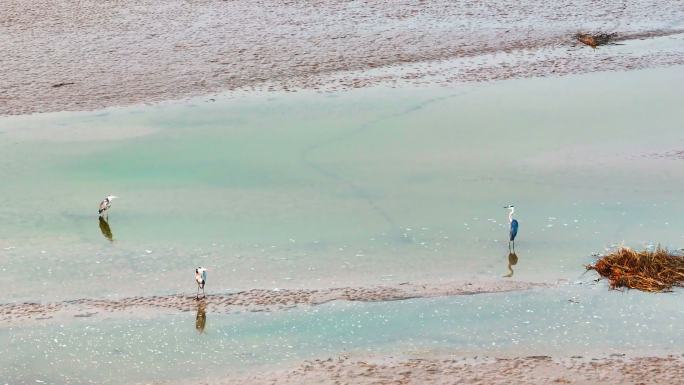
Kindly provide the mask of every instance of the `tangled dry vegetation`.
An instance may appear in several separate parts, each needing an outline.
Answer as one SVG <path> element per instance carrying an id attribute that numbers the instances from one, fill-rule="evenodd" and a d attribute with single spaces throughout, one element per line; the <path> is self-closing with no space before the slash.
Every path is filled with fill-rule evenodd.
<path id="1" fill-rule="evenodd" d="M 595 49 L 597 46 L 611 44 L 617 37 L 617 33 L 604 33 L 600 32 L 596 33 L 584 33 L 580 32 L 575 35 L 575 37 L 577 40 L 585 44 L 590 46 Z"/>
<path id="2" fill-rule="evenodd" d="M 625 287 L 650 292 L 659 292 L 671 290 L 673 286 L 684 287 L 684 256 L 675 254 L 659 247 L 652 251 L 647 250 L 637 251 L 625 247 L 621 247 L 615 251 L 602 257 L 593 265 L 586 266 L 588 270 L 594 270 L 609 280 L 611 288 L 615 289 Z"/>

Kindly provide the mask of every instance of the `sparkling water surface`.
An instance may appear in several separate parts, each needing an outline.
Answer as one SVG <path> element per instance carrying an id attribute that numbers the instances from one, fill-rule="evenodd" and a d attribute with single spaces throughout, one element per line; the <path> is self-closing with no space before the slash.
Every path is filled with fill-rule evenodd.
<path id="1" fill-rule="evenodd" d="M 27 383 L 39 380 L 48 383 L 96 383 L 121 384 L 195 377 L 221 373 L 241 374 L 260 368 L 272 369 L 298 365 L 302 360 L 350 355 L 355 358 L 379 354 L 400 357 L 429 357 L 433 355 L 517 357 L 531 355 L 599 357 L 615 354 L 632 356 L 648 354 L 678 354 L 684 341 L 683 311 L 680 294 L 665 294 L 654 300 L 653 295 L 635 291 L 606 295 L 605 287 L 599 285 L 579 287 L 573 285 L 550 289 L 537 289 L 530 291 L 375 303 L 335 302 L 319 306 L 270 313 L 206 314 L 204 333 L 198 333 L 195 313 L 147 318 L 131 315 L 132 319 L 86 319 L 41 327 L 18 327 L 0 329 L 0 338 L 5 342 L 0 350 L 0 363 L 13 383 Z"/>
<path id="2" fill-rule="evenodd" d="M 603 285 L 574 285 L 596 254 L 616 245 L 684 247 L 682 136 L 684 68 L 672 67 L 664 69 L 510 81 L 445 88 L 374 88 L 332 93 L 305 92 L 233 95 L 91 112 L 69 112 L 0 118 L 0 280 L 3 284 L 2 302 L 44 302 L 90 297 L 194 293 L 193 269 L 200 264 L 209 268 L 208 292 L 226 292 L 256 288 L 308 288 L 466 280 L 519 280 L 571 283 L 556 289 L 386 303 L 339 303 L 275 313 L 207 315 L 206 333 L 196 333 L 194 313 L 158 316 L 131 314 L 130 319 L 79 318 L 60 324 L 2 326 L 0 336 L 2 377 L 14 384 L 38 380 L 57 383 L 125 383 L 190 376 L 196 364 L 218 374 L 260 365 L 278 365 L 350 351 L 401 355 L 413 352 L 456 351 L 465 354 L 572 354 L 641 351 L 668 353 L 682 345 L 681 291 L 663 295 L 608 292 Z M 507 211 L 502 206 L 514 203 L 521 228 L 516 243 L 517 263 L 509 267 Z M 97 220 L 96 206 L 106 194 L 116 194 L 106 230 Z"/>

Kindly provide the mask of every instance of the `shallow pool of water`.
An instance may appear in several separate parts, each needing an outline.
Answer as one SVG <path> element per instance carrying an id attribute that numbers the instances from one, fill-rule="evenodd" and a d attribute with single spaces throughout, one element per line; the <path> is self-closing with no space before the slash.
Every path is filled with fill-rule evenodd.
<path id="1" fill-rule="evenodd" d="M 267 94 L 209 98 L 83 113 L 60 113 L 0 118 L 0 280 L 3 284 L 2 302 L 27 301 L 43 302 L 85 297 L 194 293 L 193 269 L 200 264 L 209 268 L 208 293 L 257 288 L 309 288 L 456 280 L 588 281 L 583 265 L 593 260 L 592 254 L 621 243 L 639 248 L 659 244 L 673 248 L 684 247 L 684 166 L 682 127 L 684 68 L 665 69 L 510 81 L 445 88 L 379 88 L 331 93 Z M 39 381 L 58 383 L 124 383 L 190 377 L 198 366 L 217 376 L 258 366 L 276 367 L 343 353 L 424 354 L 443 352 L 466 355 L 585 354 L 676 352 L 683 342 L 681 292 L 662 295 L 610 292 L 601 284 L 589 287 L 570 285 L 548 290 L 384 303 L 338 303 L 284 312 L 218 315 L 208 312 L 205 334 L 195 331 L 195 314 L 158 315 L 131 313 L 130 319 L 77 318 L 69 322 L 0 327 L 0 364 L 12 384 Z M 515 203 L 520 224 L 515 257 L 509 257 L 506 205 Z M 105 194 L 118 194 L 106 224 L 97 221 L 96 207 Z"/>
<path id="2" fill-rule="evenodd" d="M 653 294 L 634 292 L 607 294 L 604 285 L 586 286 L 569 285 L 556 288 L 521 292 L 375 303 L 335 302 L 315 307 L 268 313 L 206 314 L 202 333 L 198 333 L 196 313 L 190 312 L 174 316 L 148 317 L 131 315 L 131 319 L 110 318 L 104 313 L 93 319 L 81 318 L 63 324 L 49 323 L 42 327 L 16 327 L 0 330 L 0 365 L 10 383 L 32 383 L 36 380 L 57 384 L 128 384 L 156 380 L 233 375 L 261 368 L 271 369 L 298 365 L 303 360 L 350 354 L 359 357 L 376 354 L 417 357 L 446 353 L 458 357 L 488 356 L 509 357 L 537 355 L 598 357 L 613 354 L 641 355 L 679 353 L 684 340 L 684 311 L 681 307 L 682 293 L 660 295 L 656 302 Z"/>
<path id="3" fill-rule="evenodd" d="M 508 273 L 506 204 L 515 203 L 520 227 L 514 278 L 533 280 L 574 279 L 593 253 L 618 243 L 639 247 L 653 242 L 680 248 L 684 237 L 681 155 L 682 96 L 677 87 L 684 77 L 681 66 L 665 69 L 513 81 L 435 89 L 368 89 L 331 94 L 276 94 L 196 100 L 82 113 L 60 113 L 0 118 L 0 223 L 0 277 L 8 288 L 3 300 L 39 300 L 193 290 L 193 267 L 203 264 L 211 269 L 209 289 L 218 291 L 252 287 L 306 287 L 443 279 L 497 278 Z M 105 194 L 117 194 L 109 219 L 111 243 L 99 223 L 94 209 Z"/>

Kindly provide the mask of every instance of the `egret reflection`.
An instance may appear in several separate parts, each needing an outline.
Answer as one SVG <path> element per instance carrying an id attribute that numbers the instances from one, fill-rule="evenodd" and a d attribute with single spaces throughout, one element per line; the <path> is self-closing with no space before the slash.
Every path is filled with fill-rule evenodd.
<path id="1" fill-rule="evenodd" d="M 110 226 L 107 221 L 104 217 L 100 216 L 99 219 L 99 227 L 101 232 L 103 236 L 111 242 L 113 242 L 113 235 Z"/>
<path id="2" fill-rule="evenodd" d="M 197 312 L 196 316 L 195 325 L 196 330 L 201 334 L 203 333 L 206 325 L 206 302 L 202 299 L 198 304 Z"/>
<path id="3" fill-rule="evenodd" d="M 503 276 L 506 277 L 512 277 L 514 273 L 512 266 L 516 265 L 518 262 L 518 258 L 517 254 L 513 251 L 509 252 L 508 259 L 508 267 L 509 273 Z"/>

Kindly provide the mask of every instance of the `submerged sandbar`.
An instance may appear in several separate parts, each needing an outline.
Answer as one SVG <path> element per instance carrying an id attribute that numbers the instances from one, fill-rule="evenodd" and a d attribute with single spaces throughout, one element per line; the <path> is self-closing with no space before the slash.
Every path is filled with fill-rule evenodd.
<path id="1" fill-rule="evenodd" d="M 351 287 L 320 289 L 255 289 L 223 294 L 210 294 L 198 300 L 194 295 L 186 295 L 138 296 L 119 299 L 100 299 L 88 298 L 43 304 L 26 302 L 0 304 L 0 321 L 8 323 L 23 322 L 29 319 L 41 321 L 57 317 L 90 317 L 102 312 L 109 314 L 120 312 L 173 312 L 196 311 L 200 302 L 207 312 L 224 313 L 247 311 L 273 311 L 302 306 L 312 306 L 334 301 L 361 301 L 366 302 L 389 301 L 446 296 L 467 295 L 527 290 L 538 287 L 548 287 L 550 284 L 514 281 L 499 281 L 497 282 L 456 282 L 440 284 L 420 284 L 404 283 L 393 286 Z"/>

